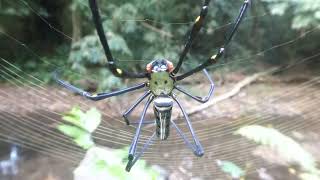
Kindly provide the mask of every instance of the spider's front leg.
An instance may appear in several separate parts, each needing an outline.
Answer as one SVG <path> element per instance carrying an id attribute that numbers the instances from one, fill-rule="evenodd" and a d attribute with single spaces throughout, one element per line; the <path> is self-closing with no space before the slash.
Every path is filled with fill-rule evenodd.
<path id="1" fill-rule="evenodd" d="M 209 80 L 210 84 L 210 89 L 208 95 L 204 97 L 201 97 L 192 95 L 184 89 L 182 87 L 176 86 L 174 88 L 179 91 L 190 97 L 195 100 L 201 103 L 205 103 L 210 99 L 213 94 L 214 90 L 214 83 L 207 71 L 206 69 L 203 69 L 203 71 L 208 80 Z"/>
<path id="2" fill-rule="evenodd" d="M 224 55 L 225 51 L 225 49 L 228 45 L 237 31 L 241 23 L 248 8 L 250 4 L 250 0 L 244 0 L 244 2 L 241 7 L 240 10 L 240 12 L 233 24 L 231 31 L 227 36 L 227 37 L 223 45 L 219 48 L 218 53 L 214 55 L 209 58 L 204 62 L 193 69 L 178 76 L 176 76 L 176 80 L 178 81 L 183 79 L 197 72 L 202 70 L 207 67 L 218 62 L 219 59 Z"/>
<path id="3" fill-rule="evenodd" d="M 142 125 L 144 121 L 145 116 L 148 108 L 150 104 L 153 100 L 154 96 L 150 96 L 147 102 L 146 103 L 141 116 L 136 132 L 136 133 L 133 140 L 129 150 L 128 161 L 126 168 L 126 171 L 130 171 L 132 167 L 135 163 L 140 157 L 148 147 L 156 136 L 155 137 L 156 133 L 153 133 L 153 134 L 147 141 L 139 152 L 136 152 L 138 142 L 141 130 Z"/>
<path id="4" fill-rule="evenodd" d="M 91 94 L 88 92 L 74 86 L 63 80 L 59 79 L 58 75 L 58 71 L 56 70 L 53 75 L 53 77 L 57 83 L 58 83 L 67 89 L 75 93 L 83 96 L 91 100 L 97 101 L 100 100 L 105 99 L 110 97 L 120 95 L 129 92 L 133 91 L 146 87 L 146 83 L 142 83 L 134 86 L 119 90 L 111 92 L 105 93 Z"/>
<path id="5" fill-rule="evenodd" d="M 125 78 L 146 78 L 147 74 L 143 72 L 142 73 L 130 72 L 119 68 L 115 61 L 114 57 L 113 56 L 109 47 L 108 41 L 101 21 L 101 18 L 98 6 L 96 0 L 89 0 L 89 6 L 91 10 L 93 21 L 97 31 L 101 44 L 103 48 L 108 62 L 108 66 L 107 66 L 110 70 L 116 77 Z"/>
<path id="6" fill-rule="evenodd" d="M 201 29 L 204 23 L 205 17 L 207 16 L 209 3 L 210 3 L 210 0 L 205 0 L 200 12 L 199 16 L 196 19 L 189 34 L 187 41 L 181 54 L 180 55 L 179 60 L 176 66 L 172 72 L 172 76 L 173 75 L 177 74 L 187 54 L 191 48 L 191 46 L 194 40 Z"/>

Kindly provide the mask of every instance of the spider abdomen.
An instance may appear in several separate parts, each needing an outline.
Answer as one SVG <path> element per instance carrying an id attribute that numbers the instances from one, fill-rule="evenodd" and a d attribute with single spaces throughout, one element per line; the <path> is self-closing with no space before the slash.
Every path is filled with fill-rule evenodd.
<path id="1" fill-rule="evenodd" d="M 173 101 L 171 97 L 167 96 L 158 96 L 154 101 L 154 112 L 156 120 L 156 133 L 158 138 L 162 140 L 166 140 L 168 138 L 170 130 L 171 112 L 172 114 Z"/>

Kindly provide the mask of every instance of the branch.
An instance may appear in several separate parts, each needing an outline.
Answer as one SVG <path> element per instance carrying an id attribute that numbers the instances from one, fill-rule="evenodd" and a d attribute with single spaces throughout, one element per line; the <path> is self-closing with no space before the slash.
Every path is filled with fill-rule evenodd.
<path id="1" fill-rule="evenodd" d="M 161 34 L 162 36 L 166 36 L 170 38 L 174 37 L 173 36 L 170 32 L 167 32 L 163 30 L 149 24 L 145 22 L 141 22 L 142 25 L 147 28 L 151 30 Z"/>

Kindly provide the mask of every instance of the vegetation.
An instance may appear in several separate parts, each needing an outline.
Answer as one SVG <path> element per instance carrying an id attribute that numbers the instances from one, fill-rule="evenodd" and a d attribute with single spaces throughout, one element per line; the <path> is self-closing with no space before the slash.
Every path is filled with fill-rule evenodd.
<path id="1" fill-rule="evenodd" d="M 101 121 L 101 115 L 99 111 L 94 108 L 91 109 L 85 113 L 80 110 L 79 108 L 75 107 L 71 110 L 71 111 L 65 114 L 62 118 L 64 121 L 71 124 L 62 124 L 58 126 L 58 130 L 65 134 L 66 135 L 72 138 L 75 143 L 84 149 L 88 149 L 94 146 L 94 143 L 91 136 L 91 133 L 97 128 Z"/>
<path id="2" fill-rule="evenodd" d="M 317 168 L 316 159 L 298 143 L 291 138 L 283 134 L 277 130 L 273 128 L 269 128 L 257 125 L 249 125 L 243 127 L 239 129 L 236 133 L 245 137 L 259 144 L 264 145 L 271 148 L 272 150 L 276 151 L 280 158 L 285 160 L 289 166 L 296 163 L 302 168 L 302 172 L 299 175 L 301 179 L 320 179 L 320 172 Z"/>
<path id="3" fill-rule="evenodd" d="M 27 73 L 20 76 L 32 75 L 48 84 L 52 79 L 52 72 L 57 68 L 61 69 L 63 78 L 86 90 L 101 91 L 112 89 L 126 85 L 127 81 L 122 80 L 113 76 L 106 67 L 106 59 L 92 22 L 87 0 L 73 0 L 69 1 L 61 0 L 49 1 L 41 0 L 20 0 L 14 1 L 0 0 L 0 62 L 12 62 L 15 66 L 9 65 L 3 72 L 9 72 L 9 68 L 13 69 L 12 73 L 7 73 L 7 77 L 12 77 L 11 86 L 17 85 L 21 85 L 18 74 Z M 319 50 L 320 0 L 253 0 L 250 10 L 221 63 L 225 66 L 212 66 L 211 70 L 217 67 L 230 71 L 259 71 L 270 65 L 290 65 L 299 60 L 314 56 Z M 191 27 L 201 8 L 202 1 L 189 0 L 185 1 L 179 0 L 164 1 L 150 0 L 133 0 L 129 1 L 121 0 L 98 0 L 107 37 L 110 43 L 110 47 L 119 65 L 132 71 L 143 71 L 147 63 L 156 58 L 166 58 L 176 63 Z M 56 128 L 77 145 L 86 150 L 87 154 L 91 158 L 89 168 L 83 167 L 90 173 L 107 173 L 106 179 L 116 178 L 121 179 L 128 179 L 135 176 L 156 178 L 158 174 L 148 167 L 144 161 L 140 160 L 130 175 L 124 171 L 125 164 L 123 160 L 127 160 L 127 148 L 112 150 L 97 146 L 92 135 L 101 122 L 101 115 L 98 110 L 94 109 L 84 112 L 78 108 L 74 108 L 62 116 L 63 122 Z M 196 39 L 182 67 L 182 72 L 192 68 L 212 55 L 224 41 L 225 34 L 229 32 L 230 25 L 238 13 L 243 0 L 234 0 L 228 1 L 219 0 L 211 2 L 205 25 L 200 34 Z M 286 161 L 288 168 L 292 165 L 296 165 L 300 167 L 297 174 L 301 179 L 320 179 L 320 173 L 315 158 L 292 138 L 275 129 L 254 125 L 241 127 L 236 133 L 250 140 L 255 143 L 275 151 Z M 233 178 L 243 179 L 246 175 L 246 170 L 240 165 L 226 159 L 215 160 L 221 170 Z M 28 93 L 34 88 L 27 86 L 26 96 L 33 95 L 23 101 L 32 103 L 35 99 L 39 101 L 46 98 L 39 93 Z M 304 94 L 298 94 L 296 89 L 282 96 L 298 98 L 310 97 L 316 101 L 316 95 Z M 319 72 L 320 61 L 309 61 L 302 64 L 304 68 L 315 69 Z M 7 93 L 15 93 L 19 91 L 3 91 L 2 96 L 10 97 L 5 103 L 11 105 L 12 99 Z M 270 94 L 278 89 L 269 86 L 262 91 L 270 91 Z M 77 172 L 85 172 L 80 165 Z M 88 87 L 83 87 L 88 84 L 93 84 L 94 88 Z M 246 93 L 240 93 L 239 97 L 246 96 Z M 233 78 L 237 81 L 243 76 Z M 310 103 L 309 111 L 314 104 Z M 303 98 L 299 100 L 309 102 Z"/>
<path id="4" fill-rule="evenodd" d="M 242 178 L 245 174 L 245 171 L 238 166 L 234 163 L 230 161 L 216 160 L 217 164 L 223 172 L 229 175 L 233 179 L 238 179 Z"/>
<path id="5" fill-rule="evenodd" d="M 286 1 L 276 0 L 262 0 L 265 2 L 269 3 L 270 12 L 275 15 L 278 15 L 282 16 L 286 14 L 286 13 L 294 15 L 291 22 L 293 28 L 296 29 L 301 29 L 306 28 L 312 26 L 318 26 L 318 25 L 320 21 L 320 4 L 312 0 L 305 0 L 301 1 L 297 0 Z"/>
<path id="6" fill-rule="evenodd" d="M 317 166 L 316 159 L 297 142 L 293 139 L 287 136 L 280 132 L 276 129 L 268 127 L 264 127 L 259 125 L 248 125 L 243 127 L 242 127 L 235 132 L 236 135 L 240 135 L 248 139 L 253 141 L 258 144 L 269 148 L 273 151 L 285 162 L 287 166 L 289 171 L 296 173 L 296 170 L 292 169 L 291 166 L 297 164 L 301 167 L 301 171 L 296 175 L 302 180 L 316 180 L 320 179 L 320 172 Z M 221 160 L 217 160 L 217 164 L 223 172 L 229 175 L 233 179 L 242 179 L 246 176 L 246 172 L 240 167 L 233 162 L 229 161 Z"/>
<path id="7" fill-rule="evenodd" d="M 138 161 L 134 169 L 130 174 L 125 171 L 125 162 L 127 158 L 128 148 L 126 148 L 115 150 L 107 149 L 96 145 L 93 140 L 91 133 L 93 133 L 99 125 L 101 121 L 101 115 L 99 111 L 94 108 L 91 109 L 86 112 L 81 111 L 79 108 L 75 107 L 71 111 L 67 112 L 62 118 L 64 121 L 64 123 L 58 125 L 57 128 L 60 131 L 71 138 L 76 144 L 86 150 L 87 150 L 87 154 L 83 161 L 79 166 L 74 172 L 75 176 L 75 179 L 79 178 L 80 179 L 90 178 L 100 179 L 102 176 L 102 179 L 134 179 L 137 177 L 144 179 L 150 179 L 154 180 L 159 176 L 157 172 L 147 167 L 145 161 L 142 160 Z"/>
<path id="8" fill-rule="evenodd" d="M 86 75 L 95 74 L 89 77 L 102 85 L 102 89 L 110 88 L 110 84 L 119 85 L 120 80 L 107 78 L 111 75 L 105 67 L 106 61 L 91 20 L 91 15 L 86 0 L 56 1 L 20 0 L 15 2 L 7 1 L 1 1 L 0 8 L 1 13 L 0 38 L 2 42 L 0 46 L 12 46 L 11 51 L 0 47 L 0 56 L 13 62 L 26 71 L 44 77 L 49 77 L 53 69 L 59 67 L 66 71 L 73 70 L 65 79 L 75 80 Z M 112 0 L 107 2 L 100 0 L 100 7 L 106 32 L 112 50 L 120 65 L 134 71 L 143 71 L 145 64 L 155 58 L 168 58 L 176 63 L 183 45 L 186 39 L 186 35 L 199 11 L 202 1 L 183 1 L 179 0 L 169 1 L 144 1 L 140 0 L 126 1 L 118 1 Z M 309 29 L 316 28 L 320 18 L 319 3 L 309 0 L 300 1 L 296 0 L 287 1 L 277 0 L 252 1 L 251 13 L 246 18 L 228 52 L 226 60 L 232 62 L 235 67 L 242 66 L 242 62 L 237 63 L 236 59 L 246 58 L 247 69 L 255 68 L 256 63 L 249 63 L 248 61 L 270 64 L 290 64 L 294 59 L 307 56 L 317 49 L 317 42 L 312 40 L 320 36 L 319 31 L 311 34 L 311 38 L 303 38 L 305 46 L 295 45 L 288 45 L 273 51 L 266 52 L 257 57 L 250 56 L 273 46 L 290 40 L 299 36 Z M 213 54 L 223 42 L 224 34 L 228 32 L 230 24 L 237 14 L 242 1 L 238 0 L 231 1 L 216 1 L 211 4 L 205 27 L 195 42 L 188 57 L 188 62 L 184 64 L 183 69 L 189 69 Z M 20 41 L 20 43 L 5 35 L 11 36 Z M 23 44 L 29 48 L 27 50 Z"/>

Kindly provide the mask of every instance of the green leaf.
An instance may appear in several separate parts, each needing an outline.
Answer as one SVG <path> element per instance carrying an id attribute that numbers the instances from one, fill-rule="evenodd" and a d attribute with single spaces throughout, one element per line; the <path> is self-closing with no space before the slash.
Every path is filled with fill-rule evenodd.
<path id="1" fill-rule="evenodd" d="M 101 121 L 101 115 L 99 111 L 97 109 L 93 108 L 84 113 L 78 107 L 74 107 L 71 111 L 65 114 L 66 115 L 62 117 L 63 120 L 72 124 L 74 125 L 59 124 L 57 128 L 60 131 L 68 136 L 73 139 L 73 140 L 76 144 L 84 149 L 88 149 L 93 146 L 94 146 L 94 143 L 92 139 L 91 134 L 99 125 Z"/>
<path id="2" fill-rule="evenodd" d="M 95 166 L 98 171 L 105 171 L 108 167 L 108 165 L 106 161 L 101 159 L 100 159 L 96 161 L 95 164 L 97 166 Z"/>
<path id="3" fill-rule="evenodd" d="M 228 174 L 233 178 L 239 178 L 245 175 L 245 171 L 243 170 L 238 166 L 234 163 L 230 161 L 217 160 L 217 163 L 219 167 L 220 167 L 222 171 Z"/>
<path id="4" fill-rule="evenodd" d="M 84 149 L 88 149 L 94 146 L 95 145 L 91 137 L 91 134 L 87 133 L 86 134 L 82 134 L 82 135 L 74 139 L 74 141 L 76 144 Z"/>
<path id="5" fill-rule="evenodd" d="M 126 179 L 130 178 L 128 176 L 128 174 L 126 174 L 124 169 L 124 165 L 118 164 L 114 164 L 116 165 L 109 165 L 108 167 L 108 171 L 110 175 L 118 179 Z"/>
<path id="6" fill-rule="evenodd" d="M 79 107 L 73 107 L 71 111 L 65 114 L 62 118 L 63 120 L 73 124 L 79 127 L 82 127 L 81 118 L 82 117 L 86 115 L 81 111 Z"/>
<path id="7" fill-rule="evenodd" d="M 316 162 L 312 155 L 308 152 L 299 144 L 295 141 L 289 137 L 279 132 L 278 130 L 257 125 L 251 125 L 240 128 L 236 133 L 256 142 L 270 147 L 274 150 L 278 152 L 281 156 L 289 162 L 297 163 L 305 170 L 309 172 L 318 172 L 316 166 Z"/>
<path id="8" fill-rule="evenodd" d="M 83 120 L 83 125 L 81 126 L 89 132 L 92 133 L 99 125 L 101 121 L 101 114 L 96 108 L 92 108 L 88 111 L 87 111 Z"/>
<path id="9" fill-rule="evenodd" d="M 66 121 L 84 129 L 91 133 L 98 127 L 101 121 L 101 115 L 99 111 L 97 109 L 93 108 L 92 108 L 85 113 L 82 112 L 78 107 L 74 107 L 71 111 L 66 114 L 62 119 Z"/>
<path id="10" fill-rule="evenodd" d="M 94 145 L 94 142 L 92 141 L 91 134 L 78 127 L 73 126 L 69 125 L 67 125 L 61 124 L 63 125 L 58 125 L 57 129 L 66 135 L 73 139 L 73 140 L 76 144 L 84 149 L 88 149 Z"/>
<path id="11" fill-rule="evenodd" d="M 63 125 L 58 125 L 57 129 L 66 135 L 72 138 L 77 138 L 83 135 L 83 134 L 87 134 L 87 132 L 78 127 L 73 126 L 69 125 L 61 124 Z"/>

